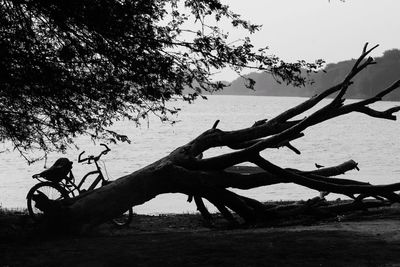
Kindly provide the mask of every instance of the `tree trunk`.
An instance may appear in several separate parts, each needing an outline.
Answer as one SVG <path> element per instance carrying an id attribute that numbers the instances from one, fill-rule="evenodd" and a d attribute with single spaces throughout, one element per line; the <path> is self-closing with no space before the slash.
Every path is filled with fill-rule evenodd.
<path id="1" fill-rule="evenodd" d="M 61 211 L 56 217 L 64 220 L 68 217 L 68 223 L 82 228 L 99 224 L 121 213 L 130 207 L 144 203 L 160 194 L 167 193 L 180 193 L 187 194 L 190 200 L 194 198 L 199 210 L 206 220 L 211 220 L 211 216 L 203 204 L 202 198 L 207 199 L 216 206 L 228 221 L 235 221 L 231 211 L 247 223 L 262 222 L 295 214 L 308 213 L 323 215 L 351 210 L 386 205 L 400 200 L 400 196 L 395 192 L 400 190 L 400 183 L 375 186 L 365 183 L 334 177 L 353 169 L 358 169 L 357 163 L 351 160 L 337 166 L 307 171 L 280 168 L 260 156 L 260 151 L 285 146 L 300 155 L 300 151 L 291 145 L 290 141 L 302 137 L 304 130 L 332 118 L 354 112 L 359 112 L 374 117 L 393 120 L 397 118 L 392 113 L 399 111 L 399 106 L 385 111 L 376 111 L 368 106 L 400 86 L 399 80 L 372 98 L 345 105 L 343 97 L 357 74 L 370 65 L 375 63 L 371 57 L 365 58 L 376 46 L 368 50 L 366 44 L 360 56 L 349 73 L 342 82 L 269 120 L 262 120 L 255 123 L 250 127 L 235 131 L 224 131 L 217 129 L 218 121 L 209 129 L 189 143 L 178 148 L 165 157 L 152 164 L 129 175 L 122 177 L 110 184 L 70 200 L 58 203 Z M 323 192 L 321 197 L 299 205 L 283 207 L 265 205 L 255 200 L 244 197 L 232 192 L 226 188 L 248 189 L 278 183 L 294 183 Z M 354 199 L 353 203 L 340 206 L 328 205 L 323 201 L 323 196 L 330 192 L 343 194 Z M 336 92 L 336 94 L 329 103 L 302 120 L 293 120 L 293 118 L 309 110 L 321 101 Z M 233 152 L 210 158 L 202 158 L 203 153 L 212 147 L 229 146 Z M 369 196 L 376 198 L 373 204 L 362 201 Z M 240 166 L 245 162 L 250 162 L 255 166 Z M 50 215 L 56 212 L 48 210 Z"/>

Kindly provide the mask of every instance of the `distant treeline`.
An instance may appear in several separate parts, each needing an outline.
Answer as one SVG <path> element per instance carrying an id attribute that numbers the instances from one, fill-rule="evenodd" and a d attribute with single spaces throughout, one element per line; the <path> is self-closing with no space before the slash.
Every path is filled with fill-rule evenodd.
<path id="1" fill-rule="evenodd" d="M 315 82 L 313 84 L 309 84 L 304 87 L 295 87 L 286 85 L 284 82 L 280 84 L 270 75 L 265 73 L 251 73 L 246 75 L 256 81 L 255 91 L 245 88 L 243 79 L 239 78 L 233 81 L 230 86 L 217 94 L 242 95 L 277 96 L 310 96 L 338 83 L 342 80 L 354 64 L 355 59 L 334 63 L 329 63 L 325 68 L 326 73 L 321 71 L 309 77 Z M 377 64 L 369 67 L 356 76 L 354 83 L 348 91 L 347 98 L 366 98 L 374 95 L 400 78 L 400 49 L 392 49 L 384 52 L 382 57 L 375 58 Z M 385 98 L 387 100 L 400 100 L 400 91 L 395 91 Z"/>

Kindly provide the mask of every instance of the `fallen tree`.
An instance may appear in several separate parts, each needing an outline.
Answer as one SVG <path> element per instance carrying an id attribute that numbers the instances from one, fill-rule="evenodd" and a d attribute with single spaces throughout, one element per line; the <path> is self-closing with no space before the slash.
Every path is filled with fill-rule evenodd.
<path id="1" fill-rule="evenodd" d="M 358 112 L 377 118 L 395 120 L 393 113 L 399 111 L 400 107 L 394 107 L 384 111 L 378 111 L 369 107 L 400 86 L 400 79 L 374 97 L 345 105 L 345 94 L 351 85 L 354 77 L 362 70 L 375 63 L 372 57 L 367 57 L 375 47 L 369 49 L 365 44 L 361 55 L 343 81 L 298 105 L 285 111 L 272 119 L 257 121 L 250 127 L 234 131 L 223 131 L 217 128 L 218 119 L 212 127 L 190 142 L 174 150 L 167 156 L 108 185 L 75 198 L 55 203 L 45 212 L 52 218 L 61 219 L 71 225 L 82 227 L 97 225 L 119 214 L 130 207 L 144 203 L 158 195 L 166 193 L 180 193 L 188 195 L 188 201 L 194 200 L 200 212 L 207 221 L 213 219 L 203 202 L 204 198 L 216 206 L 226 220 L 249 223 L 266 222 L 287 216 L 306 213 L 321 217 L 333 215 L 345 211 L 388 205 L 395 202 L 400 202 L 400 196 L 395 192 L 400 190 L 400 183 L 384 185 L 376 185 L 335 177 L 358 167 L 356 162 L 350 160 L 336 166 L 308 171 L 281 168 L 260 155 L 261 151 L 285 146 L 300 155 L 299 151 L 290 142 L 302 137 L 305 129 L 339 116 L 354 112 Z M 321 192 L 321 197 L 313 199 L 301 204 L 282 206 L 268 205 L 232 192 L 229 188 L 249 189 L 279 183 L 294 183 Z M 329 192 L 342 194 L 350 197 L 354 202 L 338 205 L 331 205 L 321 200 Z M 234 151 L 217 156 L 204 158 L 202 153 L 214 147 L 229 147 Z M 330 102 L 303 119 L 293 119 L 312 108 L 331 95 L 335 95 Z M 246 162 L 252 163 L 254 166 L 240 166 Z M 370 196 L 374 200 L 365 200 Z"/>

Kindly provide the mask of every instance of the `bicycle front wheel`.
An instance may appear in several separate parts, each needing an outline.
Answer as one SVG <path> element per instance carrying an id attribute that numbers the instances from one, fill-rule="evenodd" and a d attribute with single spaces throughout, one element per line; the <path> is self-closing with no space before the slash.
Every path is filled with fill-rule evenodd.
<path id="1" fill-rule="evenodd" d="M 27 195 L 27 206 L 30 217 L 36 222 L 40 220 L 44 213 L 43 211 L 46 210 L 46 204 L 49 203 L 45 200 L 59 200 L 64 199 L 69 197 L 67 191 L 57 184 L 52 182 L 42 182 L 37 184 L 31 188 Z"/>
<path id="2" fill-rule="evenodd" d="M 119 216 L 111 220 L 117 226 L 123 227 L 124 226 L 128 226 L 132 220 L 133 216 L 133 212 L 132 207 L 125 212 Z"/>

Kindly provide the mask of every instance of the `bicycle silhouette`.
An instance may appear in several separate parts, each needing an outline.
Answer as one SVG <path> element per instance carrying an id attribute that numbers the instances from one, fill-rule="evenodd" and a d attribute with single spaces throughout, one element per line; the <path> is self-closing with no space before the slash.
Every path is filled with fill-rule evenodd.
<path id="1" fill-rule="evenodd" d="M 77 186 L 75 182 L 75 178 L 72 172 L 72 162 L 65 158 L 59 158 L 51 167 L 40 173 L 32 176 L 33 178 L 38 180 L 40 182 L 31 188 L 27 195 L 27 205 L 29 214 L 32 219 L 37 222 L 40 220 L 46 207 L 47 200 L 60 200 L 70 198 L 85 192 L 93 190 L 98 186 L 103 186 L 112 182 L 107 180 L 104 176 L 98 162 L 102 156 L 107 154 L 110 150 L 107 145 L 103 144 L 99 144 L 106 148 L 97 156 L 90 155 L 87 158 L 81 159 L 81 157 L 85 152 L 80 153 L 78 157 L 78 163 L 82 163 L 95 164 L 96 170 L 86 173 Z M 120 226 L 130 225 L 133 215 L 132 207 L 117 218 L 114 218 L 112 221 L 115 225 Z M 88 177 L 97 174 L 97 176 L 86 190 L 82 188 Z"/>

